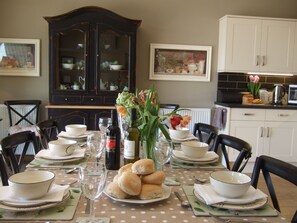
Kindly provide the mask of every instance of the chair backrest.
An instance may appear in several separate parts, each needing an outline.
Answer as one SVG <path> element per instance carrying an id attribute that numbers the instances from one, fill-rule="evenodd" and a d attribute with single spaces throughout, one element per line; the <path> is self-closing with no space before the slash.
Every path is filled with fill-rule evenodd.
<path id="1" fill-rule="evenodd" d="M 24 158 L 27 152 L 29 144 L 32 143 L 34 149 L 36 154 L 39 150 L 39 148 L 37 142 L 37 138 L 34 132 L 28 131 L 22 131 L 24 132 L 20 132 L 10 135 L 9 135 L 1 140 L 1 144 L 3 157 L 5 161 L 9 167 L 11 172 L 7 175 L 9 175 L 20 172 L 21 168 L 23 164 Z M 21 150 L 20 155 L 16 155 L 15 152 L 18 147 Z M 19 147 L 22 143 L 24 147 Z"/>
<path id="2" fill-rule="evenodd" d="M 39 137 L 41 145 L 43 149 L 47 149 L 48 147 L 48 143 L 49 141 L 57 139 L 60 131 L 60 129 L 59 125 L 57 121 L 52 119 L 48 119 L 50 120 L 45 120 L 40 122 L 36 124 L 36 128 L 39 134 Z"/>
<path id="3" fill-rule="evenodd" d="M 216 137 L 213 148 L 213 151 L 217 153 L 219 152 L 219 148 L 221 148 L 222 154 L 225 160 L 228 169 L 233 171 L 242 172 L 248 161 L 251 156 L 252 152 L 251 151 L 251 146 L 246 142 L 236 137 L 228 135 L 222 134 L 221 134 Z M 230 164 L 228 153 L 226 147 L 234 149 L 238 151 L 239 151 L 239 153 L 231 169 Z M 243 160 L 245 160 L 244 164 L 242 164 Z"/>
<path id="4" fill-rule="evenodd" d="M 267 156 L 263 155 L 261 156 L 256 158 L 256 160 L 252 174 L 251 185 L 256 188 L 257 188 L 258 181 L 261 170 L 262 172 L 273 204 L 274 208 L 280 211 L 280 209 L 277 198 L 271 178 L 270 173 L 271 173 L 280 177 L 296 185 L 297 187 L 297 167 L 293 165 L 277 159 Z M 296 212 L 293 218 L 295 217 L 297 220 L 297 217 Z"/>
<path id="5" fill-rule="evenodd" d="M 177 110 L 180 106 L 177 104 L 160 104 L 160 108 L 167 109 Z"/>
<path id="6" fill-rule="evenodd" d="M 1 151 L 0 156 L 0 171 L 2 183 L 3 186 L 7 186 L 8 184 L 8 178 L 7 165 L 4 159 L 1 150 L 0 153 Z"/>
<path id="7" fill-rule="evenodd" d="M 39 119 L 39 110 L 41 102 L 40 100 L 7 100 L 3 102 L 7 107 L 9 116 L 10 126 L 18 125 L 22 123 L 25 125 L 33 125 L 37 123 Z M 25 110 L 19 111 L 16 108 L 16 106 L 30 106 L 30 110 Z M 35 113 L 33 119 L 29 118 L 31 114 Z M 15 119 L 12 117 L 16 116 L 17 118 Z"/>
<path id="8" fill-rule="evenodd" d="M 211 125 L 203 123 L 195 123 L 194 126 L 193 130 L 193 134 L 194 136 L 198 136 L 198 138 L 200 142 L 204 142 L 210 145 L 210 151 L 212 148 L 213 144 L 218 132 L 217 128 Z"/>

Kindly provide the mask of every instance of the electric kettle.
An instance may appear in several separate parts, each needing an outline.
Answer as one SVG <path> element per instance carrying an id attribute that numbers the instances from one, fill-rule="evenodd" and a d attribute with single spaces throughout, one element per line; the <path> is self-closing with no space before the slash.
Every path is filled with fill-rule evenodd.
<path id="1" fill-rule="evenodd" d="M 275 84 L 274 87 L 272 94 L 272 104 L 278 105 L 282 105 L 282 99 L 285 95 L 286 91 L 285 87 L 281 84 Z"/>

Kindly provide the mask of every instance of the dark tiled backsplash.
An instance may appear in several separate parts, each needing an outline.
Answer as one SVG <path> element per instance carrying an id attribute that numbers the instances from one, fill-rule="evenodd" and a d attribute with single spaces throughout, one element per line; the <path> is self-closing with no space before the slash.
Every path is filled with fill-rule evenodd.
<path id="1" fill-rule="evenodd" d="M 218 102 L 232 102 L 241 103 L 242 96 L 240 92 L 248 92 L 247 85 L 249 75 L 244 73 L 218 73 L 217 99 Z M 297 84 L 297 76 L 279 76 L 259 75 L 260 79 L 261 87 L 267 89 L 268 91 L 272 91 L 275 84 L 283 84 L 288 91 L 289 84 Z"/>

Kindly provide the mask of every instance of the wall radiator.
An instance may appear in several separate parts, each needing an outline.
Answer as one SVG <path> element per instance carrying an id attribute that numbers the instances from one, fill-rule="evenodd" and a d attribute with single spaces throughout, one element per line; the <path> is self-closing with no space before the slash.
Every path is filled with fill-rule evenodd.
<path id="1" fill-rule="evenodd" d="M 4 119 L 1 121 L 0 122 L 0 140 L 8 135 L 8 130 L 10 125 L 9 122 L 9 117 L 8 113 L 7 106 L 3 104 L 0 104 L 0 118 Z M 25 114 L 30 111 L 33 107 L 34 106 L 14 105 L 16 106 L 12 106 L 21 114 Z M 27 118 L 27 119 L 34 123 L 36 114 L 36 111 L 33 111 Z M 14 114 L 12 117 L 13 121 L 13 123 L 15 123 L 20 119 L 19 116 L 18 116 Z M 30 145 L 27 152 L 29 154 L 34 154 L 33 146 L 31 145 Z M 26 121 L 23 121 L 19 124 L 21 125 L 26 123 Z M 20 149 L 17 149 L 16 153 L 18 153 Z"/>
<path id="2" fill-rule="evenodd" d="M 192 133 L 194 126 L 194 124 L 199 122 L 209 124 L 211 123 L 212 113 L 212 109 L 210 108 L 183 108 L 181 109 L 186 109 L 188 110 L 179 111 L 178 114 L 183 115 L 188 115 L 192 117 L 191 121 L 187 127 L 189 128 L 191 133 Z M 168 113 L 169 113 L 173 110 L 171 109 L 161 109 L 161 113 L 165 114 Z"/>

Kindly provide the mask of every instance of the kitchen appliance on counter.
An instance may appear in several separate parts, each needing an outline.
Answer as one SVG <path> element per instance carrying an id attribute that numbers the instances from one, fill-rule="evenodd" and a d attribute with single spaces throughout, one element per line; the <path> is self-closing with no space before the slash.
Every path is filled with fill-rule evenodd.
<path id="1" fill-rule="evenodd" d="M 281 84 L 276 84 L 275 83 L 274 88 L 272 92 L 272 104 L 277 105 L 282 105 L 283 103 L 283 99 L 286 93 L 286 91 L 285 87 Z"/>
<path id="2" fill-rule="evenodd" d="M 288 103 L 291 104 L 296 104 L 297 106 L 297 85 L 289 85 L 288 98 Z"/>

